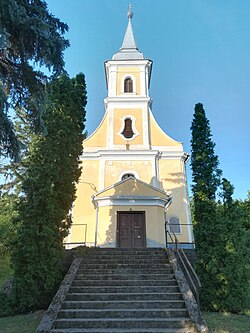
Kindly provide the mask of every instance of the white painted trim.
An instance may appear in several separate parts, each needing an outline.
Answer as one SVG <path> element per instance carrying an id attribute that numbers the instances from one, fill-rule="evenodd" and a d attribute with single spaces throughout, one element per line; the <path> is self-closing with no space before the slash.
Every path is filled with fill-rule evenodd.
<path id="1" fill-rule="evenodd" d="M 143 150 L 135 150 L 131 151 L 125 150 L 107 150 L 109 149 L 101 150 L 100 148 L 100 150 L 92 152 L 84 152 L 84 155 L 94 156 L 98 156 L 98 157 L 102 156 L 111 157 L 115 156 L 117 157 L 121 157 L 125 155 L 128 156 L 138 156 L 138 154 L 140 154 L 144 157 L 148 157 L 150 156 L 154 157 L 157 153 L 158 155 L 158 151 L 149 150 L 151 151 Z M 127 157 L 126 158 L 127 160 Z"/>
<path id="2" fill-rule="evenodd" d="M 105 67 L 109 67 L 115 65 L 119 65 L 119 67 L 126 67 L 126 68 L 131 65 L 150 65 L 152 64 L 152 60 L 148 59 L 135 59 L 133 60 L 127 59 L 125 60 L 109 60 L 105 61 Z"/>
<path id="3" fill-rule="evenodd" d="M 116 149 L 118 150 L 106 150 L 108 149 L 102 150 L 100 149 L 96 151 L 86 151 L 85 150 L 84 155 L 80 156 L 80 160 L 85 160 L 96 159 L 105 158 L 115 160 L 125 160 L 129 159 L 138 160 L 150 160 L 152 161 L 159 153 L 159 151 L 153 150 L 148 150 L 150 151 L 137 149 L 126 150 Z M 163 152 L 160 157 L 160 159 L 181 159 L 183 155 L 183 152 L 171 151 L 173 152 Z M 124 149 L 124 145 L 123 148 Z"/>
<path id="4" fill-rule="evenodd" d="M 110 196 L 112 197 L 96 198 L 95 199 L 98 203 L 99 208 L 100 207 L 115 206 L 158 206 L 164 208 L 168 200 L 163 199 L 159 197 L 146 197 L 139 199 L 141 198 L 131 197 L 125 197 L 125 196 L 120 198 L 118 197 L 114 197 Z"/>
<path id="5" fill-rule="evenodd" d="M 146 78 L 147 73 L 146 68 L 148 67 L 144 67 L 143 70 L 140 70 L 140 90 L 141 88 L 140 95 L 142 96 L 146 96 L 144 97 L 148 96 L 147 91 L 147 76 Z"/>
<path id="6" fill-rule="evenodd" d="M 186 176 L 186 170 L 185 163 L 186 155 L 183 154 L 183 157 L 180 163 L 181 163 L 182 174 L 183 182 L 183 192 L 185 207 L 186 218 L 188 226 L 187 225 L 188 231 L 188 240 L 190 243 L 193 242 L 192 231 L 191 233 L 191 228 L 190 224 L 192 223 L 191 216 L 190 204 L 188 194 Z"/>
<path id="7" fill-rule="evenodd" d="M 152 102 L 152 98 L 148 97 L 146 97 L 135 95 L 132 93 L 125 93 L 119 96 L 114 97 L 110 97 L 110 96 L 105 98 L 104 100 L 105 102 L 111 104 L 109 103 L 126 102 L 135 102 L 136 104 L 140 102 L 143 102 L 148 103 Z"/>

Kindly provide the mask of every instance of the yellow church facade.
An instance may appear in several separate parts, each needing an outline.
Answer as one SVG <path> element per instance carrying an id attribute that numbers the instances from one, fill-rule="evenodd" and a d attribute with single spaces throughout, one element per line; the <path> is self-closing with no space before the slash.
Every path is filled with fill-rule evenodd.
<path id="1" fill-rule="evenodd" d="M 81 157 L 82 171 L 77 187 L 76 198 L 72 210 L 73 223 L 66 241 L 68 248 L 83 243 L 90 246 L 132 248 L 147 247 L 165 247 L 165 222 L 167 221 L 178 236 L 179 241 L 183 243 L 191 243 L 193 239 L 191 225 L 189 201 L 188 197 L 185 164 L 188 159 L 188 154 L 184 152 L 182 143 L 176 141 L 163 132 L 154 118 L 151 110 L 152 100 L 149 95 L 152 61 L 144 58 L 143 54 L 136 48 L 132 27 L 132 14 L 129 10 L 128 17 L 128 25 L 121 49 L 109 60 L 105 62 L 105 71 L 107 84 L 108 96 L 104 99 L 105 111 L 104 116 L 97 130 L 83 142 L 83 153 Z"/>

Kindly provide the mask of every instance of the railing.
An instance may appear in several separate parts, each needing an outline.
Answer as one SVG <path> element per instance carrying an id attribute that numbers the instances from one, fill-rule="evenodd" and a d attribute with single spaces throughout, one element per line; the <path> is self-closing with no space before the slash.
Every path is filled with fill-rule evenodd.
<path id="1" fill-rule="evenodd" d="M 177 270 L 179 266 L 181 268 L 190 288 L 194 296 L 197 303 L 199 320 L 201 318 L 200 309 L 200 294 L 201 284 L 199 278 L 196 273 L 194 269 L 188 259 L 185 253 L 181 247 L 181 244 L 173 231 L 173 229 L 170 230 L 168 222 L 165 222 L 166 248 L 170 247 L 170 242 L 168 242 L 168 235 L 171 242 L 171 247 L 174 251 L 176 255 L 177 261 Z"/>
<path id="2" fill-rule="evenodd" d="M 87 224 L 72 224 L 71 227 L 70 233 L 72 233 L 72 229 L 74 228 L 78 228 L 77 234 L 78 232 L 78 239 L 80 234 L 80 238 L 82 238 L 82 241 L 78 242 L 64 242 L 63 245 L 67 248 L 71 248 L 76 246 L 85 245 L 86 245 L 87 228 Z M 75 230 L 74 233 L 75 235 Z"/>
<path id="3" fill-rule="evenodd" d="M 195 248 L 195 244 L 193 240 L 194 239 L 193 234 L 193 225 L 192 223 L 188 224 L 184 224 L 178 223 L 174 224 L 174 223 L 169 224 L 169 222 L 166 222 L 168 227 L 168 233 L 170 233 L 174 234 L 179 237 L 179 236 L 184 238 L 184 239 L 188 238 L 188 241 L 181 241 L 179 238 L 179 242 L 182 246 L 182 248 L 189 249 L 193 249 Z M 172 242 L 170 238 L 168 243 L 167 233 L 166 235 L 166 241 L 171 247 Z"/>

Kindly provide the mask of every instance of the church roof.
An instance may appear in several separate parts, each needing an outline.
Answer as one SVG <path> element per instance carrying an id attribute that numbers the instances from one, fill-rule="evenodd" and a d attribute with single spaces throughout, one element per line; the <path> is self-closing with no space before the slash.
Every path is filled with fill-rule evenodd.
<path id="1" fill-rule="evenodd" d="M 112 60 L 129 60 L 140 59 L 144 59 L 143 55 L 138 49 L 135 42 L 132 26 L 132 20 L 133 14 L 131 8 L 131 6 L 129 6 L 128 17 L 128 24 L 125 35 L 123 41 L 122 46 L 118 52 L 112 58 Z"/>

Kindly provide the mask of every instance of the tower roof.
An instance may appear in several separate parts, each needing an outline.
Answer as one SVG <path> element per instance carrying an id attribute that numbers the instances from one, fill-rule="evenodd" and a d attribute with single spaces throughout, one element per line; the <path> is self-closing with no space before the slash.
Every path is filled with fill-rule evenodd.
<path id="1" fill-rule="evenodd" d="M 133 14 L 132 10 L 131 5 L 129 5 L 128 14 L 128 24 L 123 41 L 122 46 L 118 52 L 112 58 L 112 60 L 129 60 L 140 59 L 144 59 L 143 55 L 138 49 L 135 42 L 132 26 L 132 20 Z"/>

